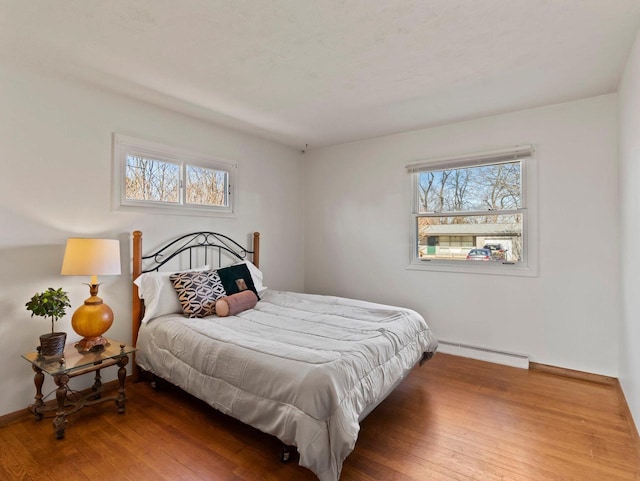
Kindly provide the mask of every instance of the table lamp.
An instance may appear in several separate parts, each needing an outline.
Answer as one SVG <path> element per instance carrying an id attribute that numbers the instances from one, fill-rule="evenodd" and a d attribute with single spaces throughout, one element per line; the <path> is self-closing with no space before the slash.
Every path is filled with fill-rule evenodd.
<path id="1" fill-rule="evenodd" d="M 121 275 L 119 240 L 112 239 L 70 238 L 67 241 L 61 273 L 62 275 L 85 276 L 91 276 L 90 289 L 90 296 L 74 313 L 72 317 L 72 327 L 76 333 L 84 338 L 75 345 L 79 351 L 84 352 L 101 350 L 109 343 L 102 335 L 109 329 L 113 321 L 113 311 L 98 295 L 98 289 L 99 285 L 97 275 Z"/>

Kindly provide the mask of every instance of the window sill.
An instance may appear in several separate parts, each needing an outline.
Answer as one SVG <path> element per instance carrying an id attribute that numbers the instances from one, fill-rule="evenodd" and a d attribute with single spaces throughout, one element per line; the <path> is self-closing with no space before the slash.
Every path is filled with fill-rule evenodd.
<path id="1" fill-rule="evenodd" d="M 513 276 L 516 277 L 537 277 L 538 273 L 536 267 L 520 263 L 518 264 L 507 264 L 477 261 L 455 261 L 437 260 L 425 261 L 413 259 L 406 269 L 411 270 L 460 273 L 488 275 Z"/>
<path id="2" fill-rule="evenodd" d="M 210 209 L 201 207 L 191 207 L 179 205 L 174 206 L 156 205 L 133 205 L 122 204 L 113 206 L 113 211 L 126 212 L 130 212 L 150 214 L 178 215 L 189 216 L 212 217 L 235 218 L 237 217 L 236 212 L 230 211 Z"/>

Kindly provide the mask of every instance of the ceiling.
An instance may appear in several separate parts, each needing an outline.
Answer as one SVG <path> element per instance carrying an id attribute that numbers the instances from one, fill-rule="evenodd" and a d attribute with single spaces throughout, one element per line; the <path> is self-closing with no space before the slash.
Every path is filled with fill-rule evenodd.
<path id="1" fill-rule="evenodd" d="M 194 116 L 269 138 L 292 146 L 312 148 L 615 92 L 640 23 L 640 0 L 179 0 L 3 0 L 0 4 L 0 60 L 29 62 Z"/>

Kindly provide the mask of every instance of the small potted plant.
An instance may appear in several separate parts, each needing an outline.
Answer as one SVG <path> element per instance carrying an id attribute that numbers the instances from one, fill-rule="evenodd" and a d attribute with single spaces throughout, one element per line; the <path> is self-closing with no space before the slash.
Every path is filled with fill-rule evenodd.
<path id="1" fill-rule="evenodd" d="M 26 309 L 32 312 L 31 317 L 36 316 L 51 318 L 51 333 L 45 334 L 40 336 L 41 353 L 45 356 L 50 357 L 62 357 L 66 340 L 66 332 L 54 332 L 54 323 L 66 314 L 65 309 L 71 306 L 67 293 L 60 288 L 58 289 L 49 288 L 41 293 L 36 293 L 26 304 Z"/>

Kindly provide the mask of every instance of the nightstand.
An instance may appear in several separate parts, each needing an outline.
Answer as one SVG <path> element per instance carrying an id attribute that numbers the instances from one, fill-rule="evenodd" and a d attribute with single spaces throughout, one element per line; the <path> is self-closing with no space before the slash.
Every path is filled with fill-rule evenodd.
<path id="1" fill-rule="evenodd" d="M 34 380 L 36 391 L 35 402 L 28 407 L 38 421 L 44 417 L 44 413 L 55 411 L 55 417 L 53 421 L 53 427 L 57 439 L 64 438 L 67 421 L 67 416 L 87 406 L 108 401 L 114 401 L 120 414 L 124 413 L 127 400 L 125 392 L 126 365 L 129 361 L 129 355 L 138 349 L 112 339 L 108 339 L 109 344 L 101 351 L 81 353 L 72 344 L 68 344 L 65 349 L 63 358 L 59 360 L 47 360 L 38 351 L 21 355 L 24 359 L 30 362 L 35 373 Z M 119 386 L 117 395 L 102 397 L 102 386 L 100 370 L 115 365 L 119 366 L 118 373 Z M 72 391 L 68 386 L 69 379 L 91 372 L 95 373 L 93 386 L 88 394 Z M 56 405 L 47 405 L 44 401 L 42 391 L 45 373 L 52 377 L 57 387 L 55 394 L 57 401 Z"/>

